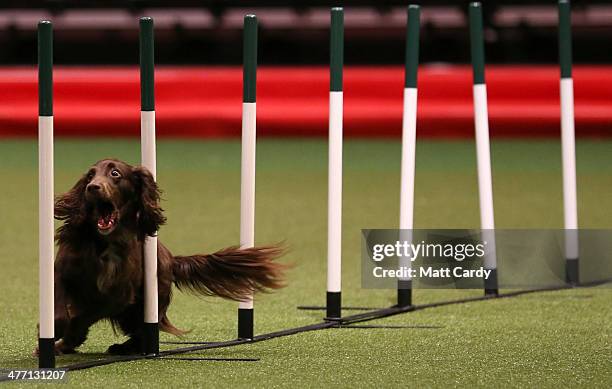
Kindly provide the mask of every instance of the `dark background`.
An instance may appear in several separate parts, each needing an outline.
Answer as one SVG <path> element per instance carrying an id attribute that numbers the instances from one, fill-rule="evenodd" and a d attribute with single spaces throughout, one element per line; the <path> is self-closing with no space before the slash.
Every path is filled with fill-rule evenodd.
<path id="1" fill-rule="evenodd" d="M 138 59 L 138 16 L 152 15 L 156 22 L 156 61 L 161 64 L 239 64 L 241 60 L 241 16 L 252 11 L 260 18 L 260 64 L 323 64 L 328 62 L 328 32 L 327 19 L 330 5 L 344 5 L 346 14 L 345 58 L 347 64 L 400 64 L 404 61 L 405 1 L 347 1 L 343 3 L 320 1 L 232 1 L 208 0 L 145 1 L 39 0 L 27 1 L 5 0 L 0 3 L 0 64 L 34 64 L 36 57 L 36 21 L 42 18 L 53 19 L 55 26 L 55 62 L 59 64 L 135 64 Z M 484 1 L 487 46 L 486 53 L 488 63 L 553 63 L 557 61 L 557 3 L 553 1 Z M 469 49 L 467 17 L 468 1 L 419 1 L 422 7 L 421 62 L 469 63 Z M 573 1 L 574 59 L 576 63 L 604 63 L 612 61 L 612 2 L 596 1 Z"/>

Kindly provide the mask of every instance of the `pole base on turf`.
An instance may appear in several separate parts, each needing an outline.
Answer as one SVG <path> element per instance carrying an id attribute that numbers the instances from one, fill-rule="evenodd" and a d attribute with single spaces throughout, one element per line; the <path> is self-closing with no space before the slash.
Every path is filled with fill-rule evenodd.
<path id="1" fill-rule="evenodd" d="M 398 280 L 397 299 L 397 307 L 406 307 L 412 305 L 412 280 Z"/>
<path id="2" fill-rule="evenodd" d="M 239 308 L 238 313 L 238 339 L 253 339 L 254 335 L 254 313 L 253 309 L 247 309 Z"/>
<path id="3" fill-rule="evenodd" d="M 39 338 L 38 342 L 39 360 L 39 368 L 55 368 L 55 340 L 52 338 Z"/>
<path id="4" fill-rule="evenodd" d="M 144 323 L 144 333 L 142 349 L 145 355 L 159 355 L 159 327 L 158 323 Z"/>
<path id="5" fill-rule="evenodd" d="M 566 259 L 566 283 L 574 286 L 579 285 L 579 259 Z"/>
<path id="6" fill-rule="evenodd" d="M 326 314 L 325 321 L 337 321 L 341 319 L 341 292 L 330 292 L 328 291 L 326 295 Z"/>
<path id="7" fill-rule="evenodd" d="M 498 296 L 499 294 L 498 283 L 498 278 L 497 269 L 487 269 L 492 271 L 488 278 L 484 280 L 484 290 L 485 296 Z"/>

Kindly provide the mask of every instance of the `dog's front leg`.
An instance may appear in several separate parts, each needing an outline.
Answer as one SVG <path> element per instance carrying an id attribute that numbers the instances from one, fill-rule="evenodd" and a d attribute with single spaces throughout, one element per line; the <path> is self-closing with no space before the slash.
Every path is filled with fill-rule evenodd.
<path id="1" fill-rule="evenodd" d="M 69 321 L 70 317 L 75 315 L 71 308 L 72 304 L 66 293 L 62 283 L 57 274 L 56 273 L 55 288 L 54 309 L 55 339 L 56 341 L 62 338 Z"/>
<path id="2" fill-rule="evenodd" d="M 66 324 L 62 338 L 55 342 L 55 349 L 57 354 L 66 354 L 75 353 L 76 348 L 85 342 L 90 326 L 97 321 L 89 316 L 79 315 L 80 316 L 71 317 Z"/>

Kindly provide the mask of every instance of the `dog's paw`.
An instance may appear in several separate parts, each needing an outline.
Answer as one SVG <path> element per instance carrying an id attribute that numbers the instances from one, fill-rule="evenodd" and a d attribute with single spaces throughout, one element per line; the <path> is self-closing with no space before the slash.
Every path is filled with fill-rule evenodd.
<path id="1" fill-rule="evenodd" d="M 67 346 L 64 342 L 63 339 L 61 339 L 55 342 L 55 354 L 57 355 L 70 354 L 74 354 L 78 352 L 72 347 Z"/>
<path id="2" fill-rule="evenodd" d="M 121 344 L 113 344 L 108 348 L 107 352 L 112 355 L 129 355 L 140 354 L 141 352 L 138 342 L 130 339 L 125 342 Z"/>
<path id="3" fill-rule="evenodd" d="M 68 347 L 64 344 L 63 340 L 59 339 L 61 340 L 56 341 L 54 345 L 55 353 L 57 356 L 65 354 L 74 354 L 78 352 L 73 348 L 69 347 Z M 39 346 L 38 348 L 37 346 L 33 352 L 33 357 L 38 357 L 40 354 Z"/>

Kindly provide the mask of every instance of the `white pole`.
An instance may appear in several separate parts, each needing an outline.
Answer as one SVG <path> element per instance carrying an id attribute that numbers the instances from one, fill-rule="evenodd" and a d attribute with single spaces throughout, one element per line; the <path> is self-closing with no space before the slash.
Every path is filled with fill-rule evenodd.
<path id="1" fill-rule="evenodd" d="M 254 246 L 255 224 L 255 185 L 256 163 L 256 102 L 243 102 L 242 139 L 241 178 L 241 197 L 240 220 L 240 244 L 242 248 L 249 248 Z M 253 309 L 253 295 L 249 298 L 239 303 L 239 309 Z"/>
<path id="2" fill-rule="evenodd" d="M 145 269 L 145 276 L 144 283 L 146 292 L 145 295 L 145 313 L 144 318 L 146 323 L 154 324 L 158 323 L 158 305 L 157 262 L 157 237 L 151 237 L 147 236 L 144 245 Z M 154 179 L 156 179 L 156 147 L 155 124 L 155 111 L 141 111 L 141 157 L 142 165 L 150 171 Z"/>
<path id="3" fill-rule="evenodd" d="M 476 84 L 473 88 L 476 138 L 479 197 L 481 227 L 484 239 L 487 243 L 487 248 L 484 263 L 485 269 L 497 269 L 495 235 L 493 231 L 495 227 L 494 218 L 494 213 L 491 166 L 488 116 L 487 101 L 487 92 L 485 84 Z"/>
<path id="4" fill-rule="evenodd" d="M 404 95 L 403 116 L 402 129 L 402 147 L 401 170 L 400 205 L 400 225 L 401 235 L 400 240 L 412 243 L 412 234 L 413 224 L 415 172 L 416 140 L 417 104 L 417 88 L 404 88 Z M 400 266 L 410 269 L 411 265 L 411 260 L 403 255 L 400 259 Z M 400 281 L 411 281 L 410 273 L 406 278 L 401 278 Z"/>
<path id="5" fill-rule="evenodd" d="M 570 261 L 579 259 L 578 228 L 577 194 L 576 171 L 575 136 L 573 78 L 565 78 L 560 81 L 561 95 L 561 118 L 562 152 L 563 188 L 564 210 L 565 244 L 566 259 Z M 578 280 L 570 280 L 574 283 Z"/>
<path id="6" fill-rule="evenodd" d="M 565 78 L 560 80 L 561 108 L 562 146 L 563 174 L 564 214 L 564 220 L 565 228 L 574 230 L 578 229 L 576 177 L 575 135 L 574 108 L 573 78 Z M 579 254 L 575 251 L 578 247 L 572 247 L 572 251 L 568 253 L 568 258 L 577 259 Z"/>
<path id="7" fill-rule="evenodd" d="M 54 199 L 54 177 L 53 144 L 53 116 L 39 116 L 38 124 L 39 154 L 39 242 L 39 314 L 40 338 L 49 339 L 54 339 Z"/>
<path id="8" fill-rule="evenodd" d="M 342 148 L 343 126 L 343 91 L 331 91 L 330 97 L 329 137 L 328 186 L 328 259 L 327 292 L 341 292 L 341 253 L 342 231 Z"/>
<path id="9" fill-rule="evenodd" d="M 400 229 L 413 229 L 413 223 L 414 195 L 415 173 L 416 137 L 417 107 L 417 88 L 404 88 L 404 95 L 403 117 L 402 130 L 402 148 L 401 171 L 401 190 L 400 213 Z"/>
<path id="10" fill-rule="evenodd" d="M 487 92 L 485 84 L 478 84 L 473 87 L 475 122 L 475 129 L 477 153 L 477 162 L 479 189 L 481 228 L 486 229 L 494 229 L 493 199 L 489 133 L 487 102 Z"/>

